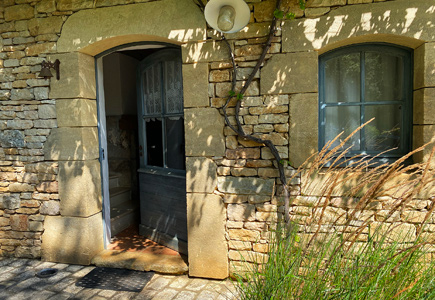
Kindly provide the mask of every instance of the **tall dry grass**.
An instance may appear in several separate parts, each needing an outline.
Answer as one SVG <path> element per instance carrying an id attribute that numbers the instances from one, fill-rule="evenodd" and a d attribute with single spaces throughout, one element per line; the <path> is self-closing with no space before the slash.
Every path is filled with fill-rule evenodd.
<path id="1" fill-rule="evenodd" d="M 424 231 L 435 221 L 433 217 L 435 189 L 435 172 L 431 164 L 435 148 L 428 155 L 426 162 L 407 164 L 413 155 L 430 146 L 426 144 L 391 163 L 383 163 L 378 159 L 382 156 L 370 157 L 361 155 L 351 156 L 347 142 L 361 127 L 340 142 L 340 136 L 328 143 L 320 152 L 312 156 L 294 173 L 293 177 L 301 176 L 301 195 L 315 199 L 311 204 L 309 216 L 291 215 L 291 224 L 277 223 L 269 244 L 268 259 L 251 266 L 249 271 L 241 276 L 237 285 L 241 299 L 409 299 L 435 299 L 435 265 L 431 259 L 434 248 L 430 236 Z M 293 197 L 290 210 L 299 206 L 298 197 Z"/>

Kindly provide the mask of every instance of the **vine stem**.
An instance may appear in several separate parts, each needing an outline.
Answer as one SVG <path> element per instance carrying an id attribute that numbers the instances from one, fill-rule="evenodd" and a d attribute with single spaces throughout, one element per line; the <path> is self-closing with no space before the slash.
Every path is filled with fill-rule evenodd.
<path id="1" fill-rule="evenodd" d="M 242 97 L 238 96 L 236 106 L 235 115 L 237 127 L 233 126 L 230 122 L 226 110 L 230 102 L 234 95 L 230 95 L 227 99 L 226 103 L 221 108 L 223 112 L 226 124 L 241 137 L 267 146 L 270 150 L 276 160 L 280 176 L 280 181 L 284 188 L 285 208 L 285 220 L 288 225 L 289 221 L 289 191 L 286 178 L 285 171 L 279 152 L 271 140 L 261 139 L 245 132 L 240 121 L 240 110 L 242 102 Z M 238 95 L 243 95 L 249 87 L 264 61 L 268 51 L 271 46 L 271 42 L 275 32 L 277 19 L 274 15 L 273 17 L 268 37 L 262 52 L 253 70 L 244 84 Z M 230 54 L 233 70 L 232 87 L 232 91 L 235 91 L 237 75 L 237 67 L 235 61 L 234 54 L 230 44 L 222 33 L 222 39 L 226 44 Z M 276 0 L 276 9 L 279 9 L 281 4 L 281 0 Z"/>

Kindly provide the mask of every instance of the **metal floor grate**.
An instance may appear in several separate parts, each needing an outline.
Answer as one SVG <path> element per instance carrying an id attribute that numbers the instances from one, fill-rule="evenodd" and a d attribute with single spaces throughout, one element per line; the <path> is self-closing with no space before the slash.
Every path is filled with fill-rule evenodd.
<path id="1" fill-rule="evenodd" d="M 94 288 L 106 290 L 124 291 L 133 292 L 140 292 L 151 279 L 155 272 L 145 272 L 123 269 L 109 268 L 97 267 L 86 275 L 76 283 L 76 286 L 87 288 Z"/>

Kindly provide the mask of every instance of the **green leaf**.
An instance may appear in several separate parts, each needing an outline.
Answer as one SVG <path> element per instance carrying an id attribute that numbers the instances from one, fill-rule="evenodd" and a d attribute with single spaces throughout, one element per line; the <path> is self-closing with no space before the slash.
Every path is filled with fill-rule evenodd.
<path id="1" fill-rule="evenodd" d="M 299 238 L 301 237 L 296 235 L 295 237 L 295 241 L 299 243 L 301 239 Z"/>
<path id="2" fill-rule="evenodd" d="M 278 9 L 277 8 L 274 12 L 274 14 L 275 18 L 280 19 L 282 19 L 284 16 L 284 12 Z"/>
<path id="3" fill-rule="evenodd" d="M 228 93 L 230 97 L 234 97 L 236 94 L 234 91 L 230 90 Z"/>
<path id="4" fill-rule="evenodd" d="M 295 18 L 295 14 L 293 13 L 288 13 L 287 15 L 286 13 L 286 18 L 289 19 L 294 19 Z"/>
<path id="5" fill-rule="evenodd" d="M 237 100 L 242 100 L 243 98 L 243 94 L 239 93 L 238 95 L 237 93 Z"/>
<path id="6" fill-rule="evenodd" d="M 305 0 L 299 0 L 299 3 L 300 9 L 305 10 L 306 6 L 305 8 Z"/>

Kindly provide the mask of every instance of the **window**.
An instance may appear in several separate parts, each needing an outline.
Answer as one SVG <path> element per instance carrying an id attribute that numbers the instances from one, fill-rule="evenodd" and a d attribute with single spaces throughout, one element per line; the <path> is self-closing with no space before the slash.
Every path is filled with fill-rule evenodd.
<path id="1" fill-rule="evenodd" d="M 347 137 L 358 127 L 373 118 L 375 119 L 367 125 L 350 139 L 342 148 L 346 149 L 351 146 L 350 155 L 365 154 L 372 156 L 388 151 L 380 156 L 386 161 L 392 160 L 409 152 L 411 145 L 412 111 L 412 52 L 404 48 L 382 44 L 365 44 L 346 47 L 326 53 L 320 57 L 319 80 L 319 148 L 323 147 L 327 142 L 335 138 L 339 133 L 344 132 L 343 137 Z M 333 146 L 340 144 L 339 139 Z"/>
<path id="2" fill-rule="evenodd" d="M 140 91 L 139 106 L 142 111 L 142 122 L 140 133 L 141 145 L 145 145 L 145 155 L 141 165 L 148 166 L 166 168 L 172 169 L 185 170 L 184 124 L 183 99 L 181 64 L 181 60 L 180 51 L 172 50 L 164 50 L 148 57 L 142 62 L 139 68 Z"/>

